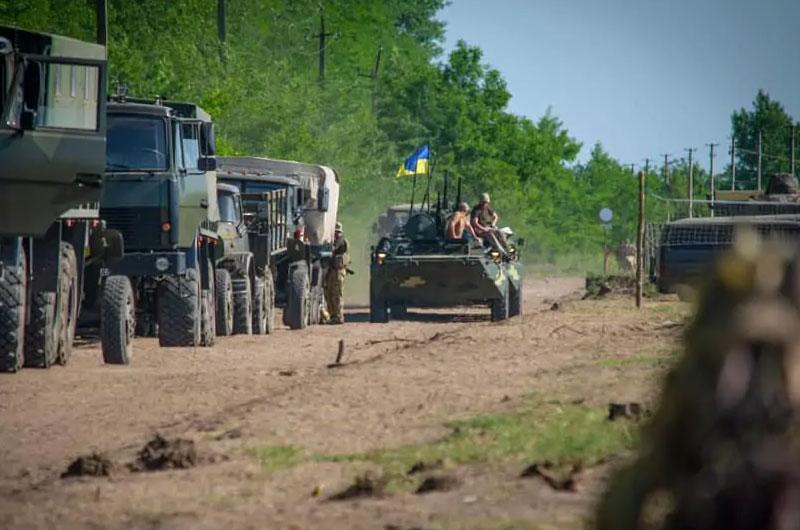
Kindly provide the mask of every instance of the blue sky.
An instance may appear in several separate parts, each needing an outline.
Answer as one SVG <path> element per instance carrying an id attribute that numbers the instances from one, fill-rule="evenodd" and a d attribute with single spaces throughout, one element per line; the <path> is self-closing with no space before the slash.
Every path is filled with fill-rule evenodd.
<path id="1" fill-rule="evenodd" d="M 593 144 L 599 141 L 620 162 L 641 164 L 645 157 L 684 156 L 684 147 L 697 147 L 700 160 L 708 160 L 707 142 L 722 143 L 718 163 L 725 162 L 732 110 L 750 106 L 759 87 L 781 102 L 793 117 L 800 121 L 800 0 L 455 0 L 439 14 L 447 24 L 446 51 L 460 39 L 483 48 L 485 61 L 502 73 L 512 94 L 510 111 L 536 119 L 551 108 L 574 137 L 584 144 L 580 159 L 585 159 Z"/>

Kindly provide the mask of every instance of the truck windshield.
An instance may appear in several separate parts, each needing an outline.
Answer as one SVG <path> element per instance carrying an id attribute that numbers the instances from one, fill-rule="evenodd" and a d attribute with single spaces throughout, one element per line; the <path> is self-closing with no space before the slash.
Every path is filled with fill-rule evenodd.
<path id="1" fill-rule="evenodd" d="M 238 224 L 240 215 L 239 205 L 235 198 L 235 196 L 229 193 L 218 193 L 218 200 L 220 216 L 220 220 L 227 223 Z"/>
<path id="2" fill-rule="evenodd" d="M 109 115 L 107 126 L 107 171 L 159 171 L 168 169 L 168 151 L 165 122 L 159 118 L 141 117 L 126 115 Z"/>

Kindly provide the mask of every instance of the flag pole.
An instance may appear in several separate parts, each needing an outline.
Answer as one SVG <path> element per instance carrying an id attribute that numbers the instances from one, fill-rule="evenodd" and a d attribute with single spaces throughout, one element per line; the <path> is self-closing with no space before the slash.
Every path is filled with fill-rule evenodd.
<path id="1" fill-rule="evenodd" d="M 412 191 L 409 212 L 409 216 L 413 215 L 414 205 L 415 195 L 417 180 L 417 175 L 416 170 L 413 175 Z"/>

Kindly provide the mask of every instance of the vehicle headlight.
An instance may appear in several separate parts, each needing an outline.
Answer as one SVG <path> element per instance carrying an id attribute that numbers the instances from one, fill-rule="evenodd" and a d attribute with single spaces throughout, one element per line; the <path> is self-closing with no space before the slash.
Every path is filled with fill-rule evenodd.
<path id="1" fill-rule="evenodd" d="M 388 255 L 384 252 L 380 252 L 376 253 L 376 260 L 378 264 L 383 264 L 383 263 Z"/>
<path id="2" fill-rule="evenodd" d="M 495 250 L 492 250 L 490 254 L 494 261 L 496 262 L 500 262 L 500 252 Z"/>
<path id="3" fill-rule="evenodd" d="M 160 257 L 155 260 L 155 265 L 156 269 L 160 272 L 164 272 L 170 268 L 170 262 L 168 258 L 164 257 Z"/>

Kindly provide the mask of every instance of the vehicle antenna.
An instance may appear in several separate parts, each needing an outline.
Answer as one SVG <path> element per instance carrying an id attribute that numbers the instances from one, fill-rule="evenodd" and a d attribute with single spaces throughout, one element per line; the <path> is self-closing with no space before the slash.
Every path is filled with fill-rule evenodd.
<path id="1" fill-rule="evenodd" d="M 447 205 L 448 207 L 448 190 L 449 172 L 445 169 L 444 179 L 442 199 L 442 203 L 446 209 Z"/>

